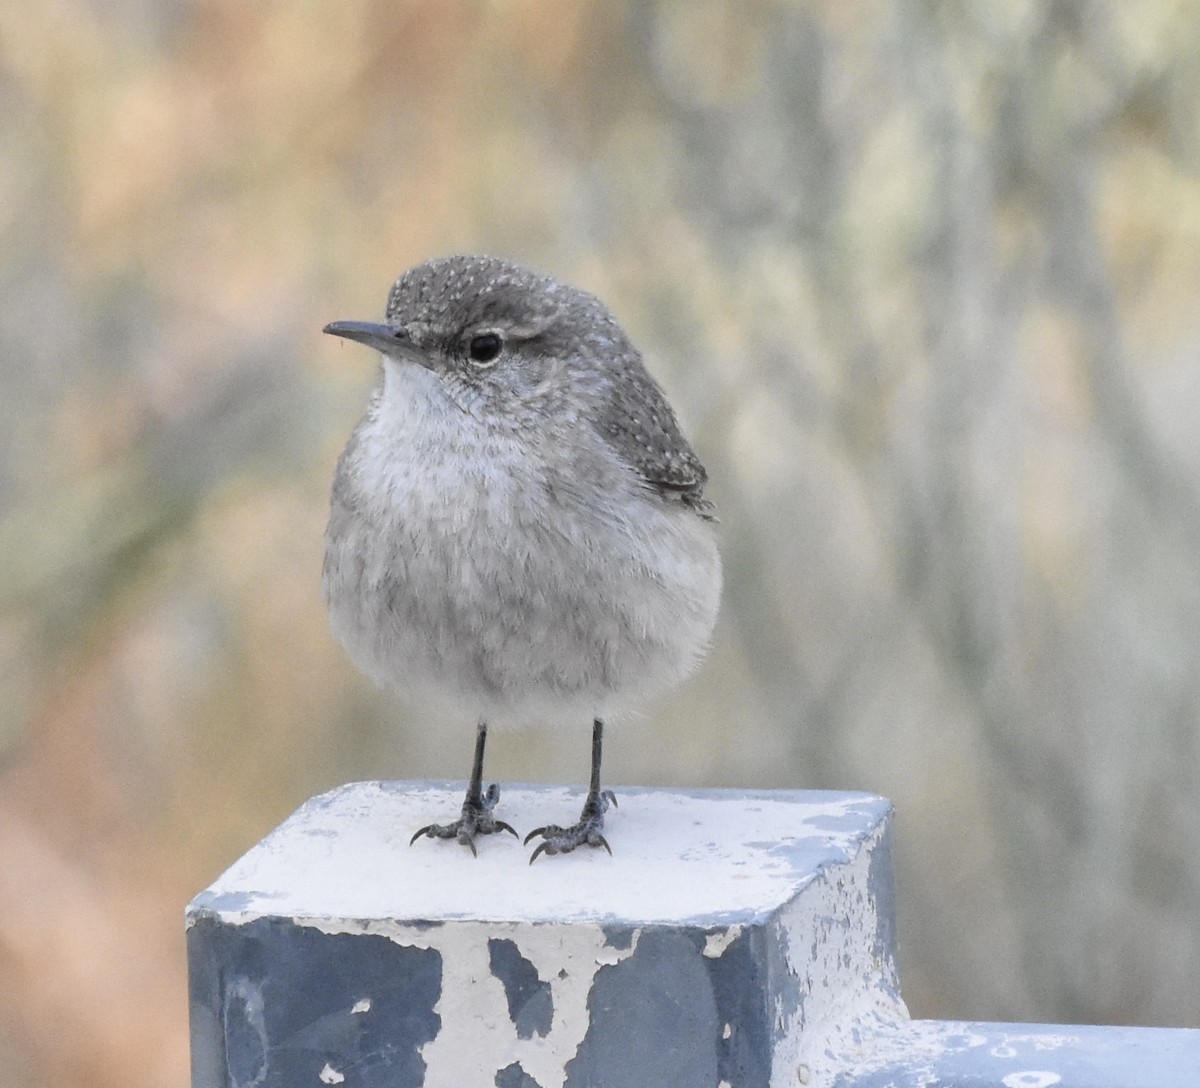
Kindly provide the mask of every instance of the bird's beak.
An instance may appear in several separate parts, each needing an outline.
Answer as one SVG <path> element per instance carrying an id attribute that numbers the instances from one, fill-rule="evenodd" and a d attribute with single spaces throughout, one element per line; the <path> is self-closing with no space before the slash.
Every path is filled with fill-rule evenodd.
<path id="1" fill-rule="evenodd" d="M 401 326 L 359 321 L 335 321 L 324 326 L 323 333 L 359 342 L 388 355 L 395 356 L 400 355 L 409 356 L 414 353 L 413 346 L 406 330 Z"/>

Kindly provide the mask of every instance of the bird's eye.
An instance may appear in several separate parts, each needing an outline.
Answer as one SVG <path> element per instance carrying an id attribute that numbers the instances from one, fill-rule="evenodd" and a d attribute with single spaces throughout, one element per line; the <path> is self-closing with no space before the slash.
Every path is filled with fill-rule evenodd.
<path id="1" fill-rule="evenodd" d="M 476 335 L 471 338 L 468 345 L 468 353 L 471 360 L 477 363 L 484 364 L 493 362 L 501 352 L 503 342 L 499 333 L 489 332 Z"/>

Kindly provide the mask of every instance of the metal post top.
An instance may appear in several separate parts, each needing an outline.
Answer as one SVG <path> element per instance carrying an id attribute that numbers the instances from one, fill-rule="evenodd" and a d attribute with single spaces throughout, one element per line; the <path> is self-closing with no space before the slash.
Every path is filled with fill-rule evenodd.
<path id="1" fill-rule="evenodd" d="M 821 873 L 853 860 L 865 844 L 880 835 L 891 813 L 890 802 L 872 794 L 844 792 L 617 788 L 620 807 L 610 809 L 606 830 L 615 855 L 587 849 L 528 865 L 528 850 L 508 834 L 481 839 L 477 858 L 453 841 L 408 840 L 419 826 L 454 815 L 462 799 L 461 783 L 366 782 L 349 784 L 310 800 L 193 900 L 188 909 L 189 925 L 206 916 L 234 924 L 264 917 L 376 920 L 394 919 L 503 921 L 521 923 L 603 922 L 618 925 L 673 924 L 714 925 L 749 924 L 768 916 Z M 570 823 L 579 807 L 581 792 L 558 785 L 504 787 L 498 811 L 521 832 L 548 822 Z"/>

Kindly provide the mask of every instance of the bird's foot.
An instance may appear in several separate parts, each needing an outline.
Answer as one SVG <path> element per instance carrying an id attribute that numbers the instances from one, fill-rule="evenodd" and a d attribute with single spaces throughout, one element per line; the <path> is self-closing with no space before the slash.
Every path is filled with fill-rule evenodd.
<path id="1" fill-rule="evenodd" d="M 594 795 L 590 794 L 585 801 L 579 821 L 570 827 L 562 827 L 558 825 L 547 825 L 533 830 L 523 839 L 526 845 L 535 837 L 540 836 L 544 839 L 530 855 L 530 865 L 541 854 L 553 855 L 567 853 L 582 845 L 604 848 L 611 856 L 612 850 L 603 834 L 604 816 L 610 804 L 617 806 L 616 798 L 612 790 L 603 790 Z"/>
<path id="2" fill-rule="evenodd" d="M 506 831 L 519 838 L 515 829 L 507 823 L 494 817 L 493 810 L 499 798 L 499 786 L 493 782 L 483 795 L 469 793 L 463 805 L 460 819 L 445 825 L 429 824 L 416 831 L 410 840 L 410 847 L 420 837 L 455 839 L 461 844 L 469 847 L 473 855 L 478 856 L 474 840 L 477 836 Z"/>

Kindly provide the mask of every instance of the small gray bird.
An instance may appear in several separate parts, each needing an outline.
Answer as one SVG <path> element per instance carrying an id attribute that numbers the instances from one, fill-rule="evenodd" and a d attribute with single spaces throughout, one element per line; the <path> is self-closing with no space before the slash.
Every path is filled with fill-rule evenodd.
<path id="1" fill-rule="evenodd" d="M 593 721 L 591 780 L 579 822 L 569 827 L 547 825 L 528 834 L 543 839 L 531 855 L 565 853 L 583 844 L 609 848 L 602 827 L 612 793 L 599 785 L 603 720 L 674 685 L 694 669 L 708 646 L 718 609 L 722 575 L 704 469 L 683 435 L 665 396 L 613 315 L 596 297 L 502 260 L 474 255 L 432 260 L 405 273 L 390 290 L 384 323 L 337 321 L 323 331 L 363 343 L 382 353 L 381 380 L 336 467 L 322 581 L 334 631 L 355 663 L 383 686 L 424 692 L 478 723 L 472 772 L 459 820 L 420 828 L 412 837 L 453 838 L 475 851 L 475 836 L 515 829 L 493 815 L 500 789 L 481 787 L 488 725 Z"/>

